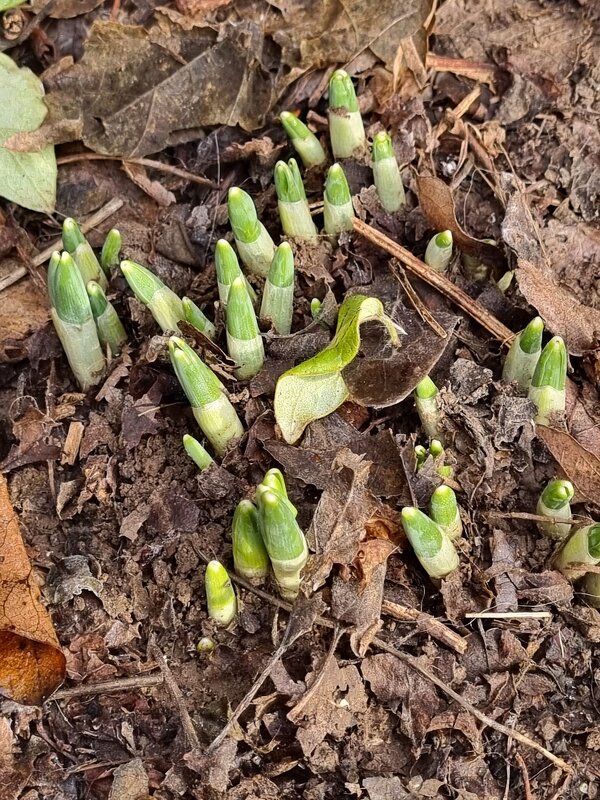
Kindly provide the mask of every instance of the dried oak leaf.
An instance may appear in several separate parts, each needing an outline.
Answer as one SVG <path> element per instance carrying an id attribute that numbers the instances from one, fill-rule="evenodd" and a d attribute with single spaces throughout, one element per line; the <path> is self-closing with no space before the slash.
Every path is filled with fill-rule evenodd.
<path id="1" fill-rule="evenodd" d="M 39 704 L 63 681 L 65 674 L 65 659 L 49 615 L 40 602 L 40 591 L 23 542 L 16 517 L 10 501 L 6 480 L 0 475 L 0 692 L 22 704 Z"/>
<path id="2" fill-rule="evenodd" d="M 600 505 L 600 459 L 594 454 L 588 451 L 566 432 L 539 425 L 535 427 L 537 434 L 544 442 L 574 487 L 578 500 L 588 502 L 596 506 Z"/>
<path id="3" fill-rule="evenodd" d="M 600 311 L 581 303 L 570 291 L 554 282 L 551 277 L 528 261 L 519 258 L 516 274 L 520 290 L 526 299 L 538 312 L 552 332 L 563 337 L 570 353 L 579 356 L 600 347 Z"/>
<path id="4" fill-rule="evenodd" d="M 418 192 L 421 209 L 435 231 L 451 230 L 456 244 L 460 250 L 477 257 L 484 263 L 501 268 L 505 268 L 506 260 L 503 254 L 497 247 L 476 239 L 467 234 L 457 222 L 454 200 L 451 190 L 441 179 L 429 176 L 423 176 L 418 179 Z"/>
<path id="5" fill-rule="evenodd" d="M 423 26 L 431 10 L 431 0 L 388 0 L 385 6 L 385 13 L 373 13 L 373 6 L 370 0 L 346 0 L 342 5 L 335 0 L 324 0 L 318 3 L 308 0 L 293 3 L 288 0 L 267 0 L 270 4 L 281 11 L 284 23 L 273 38 L 283 49 L 282 60 L 293 67 L 317 69 L 336 63 L 343 65 L 368 49 L 392 71 L 400 42 L 414 36 L 423 48 L 422 34 Z"/>
<path id="6" fill-rule="evenodd" d="M 87 39 L 83 58 L 67 70 L 49 77 L 46 82 L 49 92 L 46 98 L 53 122 L 65 118 L 83 120 L 83 142 L 96 152 L 133 158 L 158 152 L 171 145 L 197 138 L 199 128 L 214 125 L 239 125 L 246 130 L 253 130 L 261 125 L 273 99 L 273 78 L 262 65 L 264 37 L 260 26 L 250 21 L 237 26 L 223 26 L 220 31 L 208 26 L 187 31 L 163 18 L 152 29 L 96 20 Z"/>

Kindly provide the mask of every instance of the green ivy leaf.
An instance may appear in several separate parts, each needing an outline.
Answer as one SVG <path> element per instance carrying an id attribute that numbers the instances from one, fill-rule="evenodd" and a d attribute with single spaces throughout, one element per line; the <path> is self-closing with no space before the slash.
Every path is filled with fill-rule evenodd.
<path id="1" fill-rule="evenodd" d="M 277 383 L 274 402 L 275 416 L 284 438 L 289 443 L 297 442 L 308 423 L 333 413 L 349 396 L 349 391 L 341 373 L 357 355 L 360 347 L 360 324 L 370 320 L 377 320 L 384 324 L 394 345 L 398 342 L 397 328 L 391 319 L 385 314 L 383 305 L 379 299 L 362 295 L 353 295 L 345 300 L 340 307 L 335 336 L 328 346 L 312 358 L 290 369 L 280 377 Z"/>
<path id="2" fill-rule="evenodd" d="M 44 90 L 41 82 L 29 68 L 19 68 L 7 55 L 0 53 L 0 196 L 34 211 L 51 212 L 55 207 L 57 168 L 53 145 L 48 146 L 37 152 L 12 152 L 1 146 L 14 134 L 38 130 L 48 112 L 43 100 Z"/>

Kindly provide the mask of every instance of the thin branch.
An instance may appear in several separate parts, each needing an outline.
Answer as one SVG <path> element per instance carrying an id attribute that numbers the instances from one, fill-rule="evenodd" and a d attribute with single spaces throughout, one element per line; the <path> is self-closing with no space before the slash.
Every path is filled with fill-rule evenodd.
<path id="1" fill-rule="evenodd" d="M 161 171 L 210 188 L 217 189 L 220 187 L 213 181 L 203 176 L 196 175 L 186 170 L 162 162 L 144 158 L 135 159 L 125 158 L 103 154 L 84 152 L 68 155 L 57 159 L 57 164 L 60 165 L 81 161 L 100 160 L 121 161 L 124 165 L 129 164 L 134 164 Z"/>
<path id="2" fill-rule="evenodd" d="M 133 689 L 146 688 L 160 685 L 164 683 L 164 678 L 161 672 L 156 674 L 132 676 L 94 684 L 86 684 L 69 688 L 61 689 L 52 694 L 45 702 L 64 700 L 68 700 L 77 697 L 93 695 L 101 695 Z"/>

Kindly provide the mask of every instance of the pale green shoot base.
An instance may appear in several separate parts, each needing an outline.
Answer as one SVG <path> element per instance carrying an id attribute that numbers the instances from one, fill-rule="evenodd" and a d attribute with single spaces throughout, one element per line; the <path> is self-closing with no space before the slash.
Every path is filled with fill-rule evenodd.
<path id="1" fill-rule="evenodd" d="M 251 273 L 265 277 L 267 276 L 275 253 L 275 246 L 271 237 L 268 232 L 260 222 L 260 233 L 257 239 L 251 243 L 244 243 L 237 239 L 235 241 L 239 256 L 243 263 Z"/>
<path id="2" fill-rule="evenodd" d="M 285 234 L 290 237 L 300 239 L 315 238 L 319 235 L 316 226 L 312 219 L 308 205 L 305 199 L 294 202 L 285 202 L 278 199 L 278 210 L 282 228 Z"/>
<path id="3" fill-rule="evenodd" d="M 99 341 L 95 323 L 91 315 L 89 319 L 81 325 L 62 322 L 53 307 L 50 311 L 55 329 L 60 340 L 72 371 L 80 388 L 85 392 L 100 381 L 105 367 L 105 360 Z"/>
<path id="4" fill-rule="evenodd" d="M 195 418 L 204 434 L 218 455 L 223 456 L 232 445 L 243 436 L 244 430 L 235 410 L 227 398 L 223 396 L 201 408 L 192 408 Z"/>
<path id="5" fill-rule="evenodd" d="M 459 565 L 459 559 L 457 551 L 448 535 L 442 535 L 440 549 L 436 555 L 431 557 L 427 557 L 417 554 L 417 558 L 430 577 L 434 579 L 441 579 L 446 577 L 457 569 Z"/>
<path id="6" fill-rule="evenodd" d="M 386 158 L 372 164 L 375 187 L 382 206 L 389 215 L 396 212 L 405 204 L 405 193 L 398 164 L 395 158 Z"/>
<path id="7" fill-rule="evenodd" d="M 441 416 L 436 397 L 428 398 L 420 398 L 415 395 L 415 406 L 424 431 L 429 438 L 439 438 L 440 434 Z"/>
<path id="8" fill-rule="evenodd" d="M 435 241 L 435 235 L 430 241 L 425 251 L 424 259 L 425 263 L 437 272 L 445 273 L 451 261 L 453 246 L 443 247 L 440 248 Z"/>
<path id="9" fill-rule="evenodd" d="M 335 159 L 342 158 L 359 157 L 363 154 L 366 144 L 363 121 L 359 111 L 349 112 L 329 110 L 329 132 L 332 150 Z"/>
<path id="10" fill-rule="evenodd" d="M 580 568 L 572 568 L 572 565 L 577 563 L 595 565 L 599 563 L 598 559 L 591 555 L 588 548 L 588 530 L 590 526 L 586 526 L 575 531 L 567 540 L 556 556 L 554 562 L 554 567 L 564 574 L 567 579 L 571 581 L 575 581 L 585 575 L 587 571 L 584 566 Z"/>
<path id="11" fill-rule="evenodd" d="M 528 393 L 537 363 L 541 354 L 541 350 L 535 353 L 525 353 L 518 345 L 511 348 L 506 357 L 502 375 L 503 382 L 508 383 L 516 383 L 522 393 Z"/>
<path id="12" fill-rule="evenodd" d="M 566 396 L 565 390 L 558 390 L 549 386 L 535 387 L 531 386 L 529 390 L 529 399 L 537 406 L 537 413 L 534 419 L 537 424 L 548 426 L 552 425 L 553 421 L 559 421 L 565 412 Z"/>
<path id="13" fill-rule="evenodd" d="M 313 136 L 304 139 L 297 137 L 290 140 L 297 153 L 299 154 L 304 166 L 308 169 L 323 164 L 326 160 L 326 155 L 324 150 L 317 138 Z"/>
<path id="14" fill-rule="evenodd" d="M 308 549 L 303 536 L 303 551 L 297 558 L 284 561 L 275 560 L 271 558 L 272 570 L 279 589 L 280 596 L 285 600 L 292 601 L 298 596 L 301 579 L 301 571 L 305 564 L 308 558 Z"/>
<path id="15" fill-rule="evenodd" d="M 294 284 L 293 283 L 286 287 L 274 286 L 268 279 L 265 283 L 260 312 L 260 319 L 265 320 L 270 319 L 273 327 L 278 335 L 288 335 L 291 331 L 293 312 Z"/>
<path id="16" fill-rule="evenodd" d="M 180 299 L 172 290 L 165 286 L 155 292 L 147 306 L 151 312 L 155 320 L 164 333 L 168 332 L 179 331 L 178 324 L 184 317 L 183 307 Z"/>
<path id="17" fill-rule="evenodd" d="M 540 532 L 552 539 L 556 541 L 564 540 L 569 535 L 572 526 L 571 523 L 564 523 L 560 522 L 554 523 L 549 521 L 544 523 L 540 522 L 537 523 Z M 546 506 L 540 497 L 537 505 L 536 514 L 543 516 L 569 520 L 571 517 L 571 509 L 569 501 L 561 509 L 552 509 Z"/>
<path id="18" fill-rule="evenodd" d="M 112 304 L 107 303 L 106 309 L 95 321 L 99 340 L 102 348 L 109 347 L 112 355 L 115 356 L 119 354 L 123 345 L 127 339 L 127 335 L 123 326 Z"/>
<path id="19" fill-rule="evenodd" d="M 239 365 L 235 375 L 239 379 L 245 379 L 250 378 L 257 374 L 261 369 L 264 363 L 264 347 L 262 338 L 260 335 L 251 339 L 240 339 L 233 336 L 227 330 L 226 335 L 228 353 L 235 363 Z"/>
<path id="20" fill-rule="evenodd" d="M 325 197 L 323 210 L 324 216 L 324 226 L 325 232 L 329 235 L 336 235 L 344 231 L 353 231 L 353 225 L 352 221 L 355 216 L 352 201 L 341 205 L 333 205 Z"/>

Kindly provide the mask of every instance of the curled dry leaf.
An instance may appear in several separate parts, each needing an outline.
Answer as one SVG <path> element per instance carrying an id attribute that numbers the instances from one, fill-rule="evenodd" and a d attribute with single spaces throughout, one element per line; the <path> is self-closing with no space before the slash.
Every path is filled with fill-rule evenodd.
<path id="1" fill-rule="evenodd" d="M 516 274 L 520 290 L 526 299 L 537 311 L 553 334 L 562 336 L 571 354 L 579 356 L 596 349 L 600 346 L 600 310 L 584 305 L 568 290 L 554 282 L 551 277 L 528 261 L 519 259 Z"/>
<path id="2" fill-rule="evenodd" d="M 63 681 L 65 673 L 65 660 L 49 615 L 40 600 L 40 592 L 19 529 L 16 517 L 10 501 L 6 480 L 0 475 L 0 692 L 22 704 L 39 704 Z"/>
<path id="3" fill-rule="evenodd" d="M 503 269 L 507 263 L 501 251 L 496 247 L 472 237 L 463 230 L 457 221 L 454 200 L 451 190 L 441 179 L 429 176 L 423 176 L 418 179 L 418 191 L 421 208 L 431 225 L 436 231 L 451 230 L 456 244 L 461 251 L 477 257 L 484 263 Z"/>
<path id="4" fill-rule="evenodd" d="M 600 506 L 600 459 L 595 455 L 587 450 L 566 432 L 539 425 L 535 428 L 538 435 L 544 442 L 574 487 L 577 499 L 583 501 L 591 503 L 596 506 Z"/>

